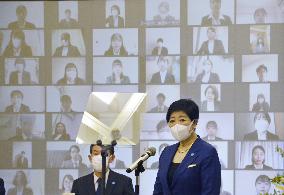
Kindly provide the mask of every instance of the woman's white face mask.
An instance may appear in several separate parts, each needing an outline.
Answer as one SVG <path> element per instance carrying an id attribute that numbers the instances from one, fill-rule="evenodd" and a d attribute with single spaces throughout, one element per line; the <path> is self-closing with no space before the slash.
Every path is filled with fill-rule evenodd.
<path id="1" fill-rule="evenodd" d="M 93 168 L 95 172 L 102 172 L 102 156 L 100 155 L 94 155 L 93 157 L 92 155 L 92 159 L 91 161 Z M 109 167 L 109 157 L 106 157 L 106 169 L 110 168 Z"/>
<path id="2" fill-rule="evenodd" d="M 193 125 L 193 121 L 189 124 L 191 125 L 186 126 L 186 125 L 177 124 L 171 127 L 171 132 L 174 138 L 178 141 L 182 141 L 190 137 L 190 136 L 193 132 L 192 125 Z"/>
<path id="3" fill-rule="evenodd" d="M 269 125 L 268 121 L 266 120 L 260 119 L 262 120 L 256 120 L 255 122 L 255 126 L 256 130 L 260 133 L 262 133 L 266 131 L 268 129 Z"/>

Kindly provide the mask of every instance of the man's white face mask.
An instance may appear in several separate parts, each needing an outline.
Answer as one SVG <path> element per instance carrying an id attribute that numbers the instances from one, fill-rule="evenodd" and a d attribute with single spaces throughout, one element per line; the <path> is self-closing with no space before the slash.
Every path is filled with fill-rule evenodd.
<path id="1" fill-rule="evenodd" d="M 100 155 L 94 155 L 93 157 L 92 155 L 92 159 L 91 161 L 93 168 L 95 172 L 102 172 L 102 156 Z M 109 157 L 106 157 L 106 169 L 110 168 L 109 167 Z"/>

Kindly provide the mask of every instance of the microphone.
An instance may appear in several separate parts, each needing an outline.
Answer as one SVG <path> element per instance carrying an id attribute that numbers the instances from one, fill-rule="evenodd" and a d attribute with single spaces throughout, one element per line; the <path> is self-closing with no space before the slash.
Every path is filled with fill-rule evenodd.
<path id="1" fill-rule="evenodd" d="M 156 148 L 152 147 L 151 147 L 147 149 L 143 155 L 140 155 L 142 156 L 138 158 L 135 162 L 131 164 L 129 168 L 127 168 L 126 172 L 129 173 L 131 172 L 138 167 L 139 163 L 142 163 L 147 160 L 150 156 L 154 156 L 156 152 Z"/>

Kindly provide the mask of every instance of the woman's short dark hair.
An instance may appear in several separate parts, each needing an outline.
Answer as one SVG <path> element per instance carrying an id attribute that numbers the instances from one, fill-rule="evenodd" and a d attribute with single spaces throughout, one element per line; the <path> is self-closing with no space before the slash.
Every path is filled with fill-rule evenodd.
<path id="1" fill-rule="evenodd" d="M 212 89 L 214 95 L 214 99 L 215 101 L 218 100 L 219 94 L 217 89 L 214 85 L 211 85 L 207 86 L 204 92 L 205 97 L 207 92 L 209 89 Z"/>
<path id="2" fill-rule="evenodd" d="M 117 65 L 121 67 L 123 66 L 121 60 L 117 59 L 113 61 L 112 66 L 113 68 L 116 64 Z"/>
<path id="3" fill-rule="evenodd" d="M 72 175 L 68 174 L 66 175 L 65 175 L 62 181 L 62 190 L 65 190 L 64 185 L 64 181 L 66 178 L 73 182 L 74 182 L 74 179 Z"/>
<path id="4" fill-rule="evenodd" d="M 80 150 L 79 146 L 75 145 L 71 145 L 73 146 L 70 146 L 69 151 L 70 154 L 72 149 L 72 148 L 76 148 L 79 154 Z"/>
<path id="5" fill-rule="evenodd" d="M 217 125 L 216 121 L 208 121 L 206 125 L 206 128 L 210 127 L 209 126 L 213 127 L 217 129 L 218 125 Z"/>
<path id="6" fill-rule="evenodd" d="M 207 30 L 207 34 L 209 30 L 215 33 L 216 33 L 216 29 L 213 27 L 208 27 Z"/>
<path id="7" fill-rule="evenodd" d="M 260 181 L 261 182 L 268 182 L 271 186 L 271 183 L 270 178 L 266 175 L 260 175 L 256 178 L 255 183 L 256 186 L 256 183 Z"/>
<path id="8" fill-rule="evenodd" d="M 260 93 L 262 94 L 258 94 L 257 97 L 257 101 L 259 98 L 263 98 L 265 101 L 265 97 L 264 94 Z"/>
<path id="9" fill-rule="evenodd" d="M 271 119 L 269 113 L 267 112 L 257 112 L 256 114 L 255 112 L 254 120 L 254 124 L 259 114 L 260 116 L 260 114 L 264 115 L 265 119 L 267 120 L 269 124 L 271 123 Z"/>
<path id="10" fill-rule="evenodd" d="M 120 15 L 120 9 L 118 5 L 112 5 L 111 7 L 111 11 L 112 9 L 116 9 L 118 11 L 118 15 Z"/>
<path id="11" fill-rule="evenodd" d="M 27 179 L 27 177 L 24 171 L 20 170 L 21 171 L 17 171 L 14 177 L 13 181 L 13 185 L 17 186 L 15 185 L 17 185 L 17 180 L 16 182 L 17 178 L 17 175 L 20 174 L 21 174 L 21 181 L 24 187 L 26 187 L 28 182 Z"/>
<path id="12" fill-rule="evenodd" d="M 258 66 L 256 70 L 257 73 L 261 71 L 261 69 L 265 70 L 267 72 L 268 71 L 266 66 L 263 64 L 262 64 Z"/>
<path id="13" fill-rule="evenodd" d="M 265 148 L 264 150 L 263 146 L 259 145 L 257 145 L 253 147 L 252 152 L 252 163 L 254 163 L 253 156 L 254 151 L 257 149 L 260 149 L 265 155 Z M 263 163 L 263 165 L 265 161 L 264 159 Z"/>
<path id="14" fill-rule="evenodd" d="M 163 39 L 162 38 L 158 38 L 157 40 L 157 44 L 158 42 L 162 42 L 163 44 Z"/>
<path id="15" fill-rule="evenodd" d="M 11 99 L 12 98 L 15 96 L 19 96 L 17 95 L 21 96 L 22 100 L 24 96 L 23 93 L 19 90 L 13 90 L 10 95 Z"/>
<path id="16" fill-rule="evenodd" d="M 172 114 L 172 113 L 176 112 L 181 111 L 185 112 L 188 117 L 192 120 L 195 120 L 195 124 L 197 124 L 199 117 L 199 110 L 198 106 L 193 100 L 189 99 L 179 99 L 181 100 L 174 101 L 170 106 L 167 112 L 166 117 L 167 122 L 169 122 L 170 118 Z"/>

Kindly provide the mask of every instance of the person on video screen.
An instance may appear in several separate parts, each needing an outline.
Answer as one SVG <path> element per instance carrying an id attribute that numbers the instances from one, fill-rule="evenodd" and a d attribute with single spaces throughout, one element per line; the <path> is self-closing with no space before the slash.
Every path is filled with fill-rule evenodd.
<path id="1" fill-rule="evenodd" d="M 66 193 L 71 193 L 72 187 L 74 180 L 73 176 L 69 174 L 65 174 L 67 175 L 64 175 L 62 182 L 61 189 L 60 188 L 59 193 L 60 195 Z"/>
<path id="2" fill-rule="evenodd" d="M 211 12 L 210 14 L 203 17 L 202 20 L 201 25 L 203 26 L 220 25 L 231 25 L 232 23 L 231 18 L 228 16 L 221 13 L 221 0 L 209 0 L 210 2 L 210 6 Z"/>
<path id="3" fill-rule="evenodd" d="M 120 7 L 117 5 L 112 5 L 111 8 L 111 14 L 106 20 L 106 27 L 113 28 L 123 28 L 124 26 L 124 21 L 123 17 L 120 16 Z"/>
<path id="4" fill-rule="evenodd" d="M 266 175 L 260 175 L 256 178 L 255 183 L 256 195 L 268 195 L 269 192 L 271 187 L 271 182 L 270 178 Z"/>
<path id="5" fill-rule="evenodd" d="M 253 105 L 252 110 L 254 112 L 268 112 L 270 107 L 268 103 L 266 102 L 264 94 L 258 94 L 257 97 L 257 102 Z"/>
<path id="6" fill-rule="evenodd" d="M 61 111 L 62 112 L 74 112 L 72 109 L 72 100 L 70 96 L 68 95 L 63 95 L 60 97 L 61 109 L 60 107 Z"/>
<path id="7" fill-rule="evenodd" d="M 174 23 L 175 22 L 175 18 L 169 14 L 170 10 L 170 6 L 168 2 L 167 1 L 163 1 L 159 4 L 158 9 L 159 14 L 154 16 L 153 18 L 154 24 L 159 25 L 169 25 Z"/>
<path id="8" fill-rule="evenodd" d="M 269 113 L 265 112 L 256 112 L 254 118 L 254 125 L 255 129 L 253 132 L 249 133 L 244 136 L 244 140 L 279 140 L 279 137 L 276 135 L 270 132 L 269 133 L 269 128 L 271 121 L 271 119 Z"/>
<path id="9" fill-rule="evenodd" d="M 54 54 L 55 57 L 65 57 L 63 56 L 77 57 L 81 56 L 81 55 L 77 47 L 71 44 L 71 35 L 68 33 L 66 32 L 61 34 L 61 46 L 57 47 Z"/>
<path id="10" fill-rule="evenodd" d="M 150 83 L 153 84 L 174 84 L 175 82 L 175 78 L 173 74 L 169 72 L 169 59 L 167 57 L 163 56 L 159 56 L 158 61 L 157 59 L 157 64 L 159 71 L 159 72 L 154 73 L 151 78 Z"/>
<path id="11" fill-rule="evenodd" d="M 20 170 L 18 171 L 16 171 L 16 175 L 15 175 L 12 183 L 14 186 L 14 187 L 9 189 L 7 193 L 7 195 L 16 195 L 20 194 L 25 195 L 32 195 L 34 194 L 32 189 L 29 187 L 28 186 L 28 180 L 26 175 L 24 171 Z"/>
<path id="12" fill-rule="evenodd" d="M 12 22 L 8 24 L 8 28 L 11 29 L 35 29 L 35 25 L 31 23 L 26 20 L 27 14 L 28 14 L 26 6 L 22 5 L 19 5 L 16 9 L 16 11 L 17 21 Z"/>
<path id="13" fill-rule="evenodd" d="M 214 121 L 208 121 L 206 125 L 206 128 L 207 136 L 202 138 L 203 140 L 208 141 L 222 141 L 223 139 L 219 137 L 217 137 L 218 127 L 217 123 Z"/>
<path id="14" fill-rule="evenodd" d="M 204 41 L 201 46 L 197 53 L 199 55 L 206 55 L 210 54 L 221 55 L 225 54 L 225 50 L 222 41 L 217 39 L 216 36 L 216 29 L 213 27 L 208 27 L 207 30 L 207 34 L 208 40 Z"/>
<path id="15" fill-rule="evenodd" d="M 264 164 L 265 162 L 265 152 L 264 148 L 260 145 L 255 146 L 252 150 L 252 165 L 247 165 L 245 168 L 245 169 L 250 170 L 259 169 L 268 170 L 272 170 L 272 167 L 268 166 Z"/>
<path id="16" fill-rule="evenodd" d="M 30 110 L 29 106 L 26 105 L 22 103 L 23 101 L 24 96 L 22 92 L 19 90 L 13 90 L 10 94 L 11 101 L 11 105 L 7 106 L 5 110 L 5 112 L 10 112 L 19 113 L 30 112 Z"/>
<path id="17" fill-rule="evenodd" d="M 256 42 L 257 43 L 252 44 L 252 52 L 255 53 L 264 53 L 269 52 L 269 50 L 266 44 L 263 36 L 259 35 L 258 36 Z"/>
<path id="18" fill-rule="evenodd" d="M 128 56 L 128 53 L 125 48 L 123 42 L 123 38 L 121 34 L 117 33 L 116 33 L 111 36 L 111 42 L 108 50 L 106 51 L 105 51 L 104 55 L 107 56 Z"/>
<path id="19" fill-rule="evenodd" d="M 266 22 L 267 15 L 267 11 L 263 8 L 257 8 L 254 13 L 254 20 L 256 24 L 262 24 Z"/>
<path id="20" fill-rule="evenodd" d="M 213 63 L 208 57 L 207 59 L 203 61 L 202 66 L 202 71 L 201 73 L 197 75 L 195 82 L 202 83 L 215 83 L 220 82 L 219 74 L 212 72 L 213 68 Z"/>
<path id="21" fill-rule="evenodd" d="M 123 65 L 121 61 L 122 60 L 117 59 L 113 61 L 112 66 L 112 75 L 107 77 L 106 79 L 106 83 L 109 84 L 129 84 L 130 82 L 130 81 L 129 77 L 123 74 Z"/>
<path id="22" fill-rule="evenodd" d="M 81 85 L 85 83 L 85 81 L 78 76 L 78 69 L 74 63 L 67 63 L 65 67 L 64 76 L 64 77 L 57 81 L 56 85 Z"/>
<path id="23" fill-rule="evenodd" d="M 74 28 L 79 26 L 78 21 L 75 19 L 71 17 L 71 10 L 69 9 L 67 9 L 64 11 L 65 17 L 64 19 L 60 20 L 59 24 L 60 28 Z"/>
<path id="24" fill-rule="evenodd" d="M 204 94 L 206 98 L 207 99 L 203 101 L 201 105 L 201 110 L 204 111 L 220 111 L 221 104 L 219 100 L 218 101 L 219 94 L 218 90 L 214 85 L 210 85 L 208 86 L 207 86 L 204 92 Z"/>
<path id="25" fill-rule="evenodd" d="M 152 55 L 159 56 L 161 55 L 164 56 L 168 55 L 168 50 L 167 48 L 163 46 L 163 42 L 164 42 L 162 38 L 158 38 L 156 43 L 156 47 L 152 50 Z"/>
<path id="26" fill-rule="evenodd" d="M 256 71 L 259 82 L 268 82 L 267 77 L 268 70 L 267 66 L 266 66 L 263 64 L 259 65 L 256 69 Z"/>
<path id="27" fill-rule="evenodd" d="M 157 103 L 158 105 L 150 109 L 148 112 L 154 112 L 163 113 L 167 112 L 168 108 L 169 107 L 165 105 L 165 101 L 166 97 L 163 93 L 158 93 L 156 97 Z"/>
<path id="28" fill-rule="evenodd" d="M 65 124 L 61 122 L 57 122 L 59 123 L 56 123 L 55 129 L 53 135 L 52 134 L 52 139 L 56 141 L 66 141 L 70 140 L 70 136 L 67 132 Z"/>
<path id="29" fill-rule="evenodd" d="M 28 159 L 27 159 L 25 151 L 21 151 L 20 153 L 15 156 L 15 168 L 26 169 L 28 168 Z"/>
<path id="30" fill-rule="evenodd" d="M 25 71 L 26 66 L 25 59 L 20 58 L 16 58 L 14 64 L 16 71 L 11 72 L 10 75 L 9 80 L 9 84 L 14 85 L 26 85 L 31 84 L 31 77 L 29 72 L 27 71 Z"/>
<path id="31" fill-rule="evenodd" d="M 80 154 L 80 148 L 76 145 L 72 145 L 69 149 L 68 154 L 65 158 L 63 162 L 62 163 L 62 168 L 72 168 L 84 170 L 87 170 L 87 166 L 82 162 L 82 158 Z"/>
<path id="32" fill-rule="evenodd" d="M 26 43 L 25 38 L 25 33 L 21 30 L 13 30 L 10 35 L 10 39 L 8 44 L 4 51 L 3 56 L 8 57 L 31 57 L 32 55 L 32 50 L 30 46 Z"/>

